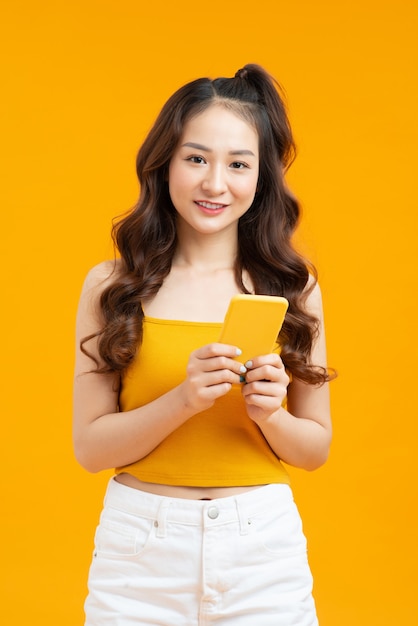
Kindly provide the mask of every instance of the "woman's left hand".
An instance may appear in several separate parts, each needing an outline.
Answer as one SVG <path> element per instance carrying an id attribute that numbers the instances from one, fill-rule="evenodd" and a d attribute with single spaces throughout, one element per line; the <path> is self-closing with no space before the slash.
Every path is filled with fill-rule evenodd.
<path id="1" fill-rule="evenodd" d="M 284 365 L 279 355 L 273 353 L 268 355 L 257 357 L 246 363 L 247 371 L 245 378 L 245 382 L 242 387 L 242 393 L 246 404 L 247 414 L 253 421 L 257 423 L 265 421 L 282 406 L 283 401 L 287 394 L 287 388 L 290 381 L 289 377 L 286 372 Z"/>

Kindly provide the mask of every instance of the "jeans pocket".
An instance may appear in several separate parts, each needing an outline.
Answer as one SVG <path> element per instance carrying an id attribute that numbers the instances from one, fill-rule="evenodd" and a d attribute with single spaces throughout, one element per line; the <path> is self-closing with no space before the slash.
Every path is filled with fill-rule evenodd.
<path id="1" fill-rule="evenodd" d="M 107 558 L 123 558 L 127 559 L 138 556 L 147 546 L 151 536 L 153 528 L 153 520 L 145 518 L 131 516 L 114 510 L 110 511 L 109 509 L 104 511 L 99 525 L 97 528 L 95 538 L 95 556 Z"/>
<path id="2" fill-rule="evenodd" d="M 256 536 L 259 547 L 266 553 L 275 556 L 290 556 L 296 554 L 306 553 L 307 549 L 306 539 L 303 533 L 301 520 L 296 504 L 292 501 L 283 506 L 278 509 L 273 506 L 271 511 L 267 512 L 263 515 L 254 516 L 250 521 L 252 529 Z"/>

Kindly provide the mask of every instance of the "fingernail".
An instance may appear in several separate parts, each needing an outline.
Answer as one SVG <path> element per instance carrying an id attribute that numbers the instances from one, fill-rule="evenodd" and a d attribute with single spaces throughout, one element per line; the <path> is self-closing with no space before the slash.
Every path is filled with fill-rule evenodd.
<path id="1" fill-rule="evenodd" d="M 239 356 L 242 354 L 242 350 L 238 348 L 236 348 L 236 355 Z"/>
<path id="2" fill-rule="evenodd" d="M 253 365 L 253 364 L 252 360 L 250 360 L 246 362 L 245 365 L 247 369 L 251 368 Z"/>
<path id="3" fill-rule="evenodd" d="M 240 368 L 240 373 L 245 374 L 247 372 L 247 368 L 243 365 L 241 365 Z"/>

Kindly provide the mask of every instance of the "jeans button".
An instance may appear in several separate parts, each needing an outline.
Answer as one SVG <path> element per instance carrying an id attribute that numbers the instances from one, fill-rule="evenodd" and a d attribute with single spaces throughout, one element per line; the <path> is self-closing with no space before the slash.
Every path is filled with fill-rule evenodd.
<path id="1" fill-rule="evenodd" d="M 211 506 L 208 510 L 207 514 L 210 519 L 216 519 L 219 515 L 219 511 L 217 507 L 215 506 Z"/>

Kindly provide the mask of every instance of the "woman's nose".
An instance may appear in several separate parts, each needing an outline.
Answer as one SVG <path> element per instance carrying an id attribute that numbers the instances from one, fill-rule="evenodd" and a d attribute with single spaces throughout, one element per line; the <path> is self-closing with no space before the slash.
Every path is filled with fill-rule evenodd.
<path id="1" fill-rule="evenodd" d="M 215 167 L 211 167 L 206 170 L 204 179 L 202 183 L 202 189 L 210 193 L 214 196 L 223 193 L 227 190 L 227 186 L 226 177 L 222 167 L 220 165 Z"/>

